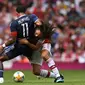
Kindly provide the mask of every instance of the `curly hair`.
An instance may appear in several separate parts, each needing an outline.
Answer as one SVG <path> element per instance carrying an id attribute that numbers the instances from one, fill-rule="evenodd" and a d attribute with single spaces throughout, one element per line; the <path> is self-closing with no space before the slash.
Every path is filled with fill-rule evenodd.
<path id="1" fill-rule="evenodd" d="M 51 39 L 51 37 L 54 32 L 53 26 L 51 25 L 47 22 L 42 22 L 42 25 L 38 26 L 36 26 L 37 29 L 41 29 L 40 30 L 42 34 L 42 38 L 44 39 L 48 38 Z"/>

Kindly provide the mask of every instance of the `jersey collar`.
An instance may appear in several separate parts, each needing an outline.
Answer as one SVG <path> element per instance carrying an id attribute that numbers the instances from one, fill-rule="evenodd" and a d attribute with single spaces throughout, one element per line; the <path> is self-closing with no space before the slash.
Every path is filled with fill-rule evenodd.
<path id="1" fill-rule="evenodd" d="M 19 16 L 19 18 L 25 16 L 27 14 L 22 14 L 24 15 Z"/>

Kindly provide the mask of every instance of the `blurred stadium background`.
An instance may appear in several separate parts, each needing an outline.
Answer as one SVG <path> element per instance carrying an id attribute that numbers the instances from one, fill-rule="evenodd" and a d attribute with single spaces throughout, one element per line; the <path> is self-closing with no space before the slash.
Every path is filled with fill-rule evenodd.
<path id="1" fill-rule="evenodd" d="M 17 18 L 17 14 L 15 8 L 16 10 L 16 6 L 21 4 L 27 7 L 27 14 L 33 13 L 37 15 L 38 17 L 44 21 L 49 21 L 49 23 L 54 25 L 56 28 L 55 32 L 52 37 L 53 42 L 52 43 L 52 48 L 53 58 L 57 64 L 55 65 L 57 65 L 59 69 L 67 69 L 74 70 L 72 69 L 84 70 L 85 68 L 85 0 L 0 0 L 0 44 L 2 44 L 8 40 L 9 38 L 10 33 L 9 26 L 11 21 Z M 26 69 L 31 69 L 30 63 L 28 59 L 24 56 L 19 56 L 14 59 L 13 60 L 4 62 L 4 68 L 7 69 L 11 69 L 15 70 L 19 69 L 23 69 L 28 70 Z M 44 63 L 42 67 L 48 69 L 47 65 Z"/>
<path id="2" fill-rule="evenodd" d="M 55 60 L 56 64 L 59 69 L 63 74 L 65 78 L 65 83 L 62 85 L 85 85 L 85 46 L 85 0 L 0 0 L 0 44 L 2 44 L 8 40 L 9 38 L 10 33 L 9 26 L 11 21 L 17 18 L 17 14 L 15 10 L 17 5 L 19 5 L 21 4 L 27 7 L 28 8 L 27 13 L 28 14 L 33 13 L 37 15 L 38 17 L 44 21 L 49 21 L 49 23 L 54 25 L 56 28 L 55 32 L 52 37 L 53 42 L 52 43 L 52 47 L 53 59 Z M 50 79 L 42 79 L 42 77 L 39 81 L 30 71 L 27 71 L 31 69 L 31 66 L 29 60 L 24 56 L 19 56 L 14 59 L 9 61 L 4 62 L 5 74 L 5 83 L 2 85 L 18 85 L 20 84 L 13 83 L 13 81 L 12 77 L 15 71 L 18 70 L 22 70 L 26 76 L 25 81 L 23 84 L 24 85 L 55 85 L 52 81 L 54 80 Z M 48 69 L 48 67 L 44 61 L 42 68 L 44 68 Z M 57 84 L 60 85 L 62 84 Z"/>

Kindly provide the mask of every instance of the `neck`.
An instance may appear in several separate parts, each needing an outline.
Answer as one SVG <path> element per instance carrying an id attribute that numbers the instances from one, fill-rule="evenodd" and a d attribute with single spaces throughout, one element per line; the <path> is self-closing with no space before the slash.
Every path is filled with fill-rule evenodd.
<path id="1" fill-rule="evenodd" d="M 24 13 L 19 13 L 19 17 L 24 16 L 26 14 Z"/>

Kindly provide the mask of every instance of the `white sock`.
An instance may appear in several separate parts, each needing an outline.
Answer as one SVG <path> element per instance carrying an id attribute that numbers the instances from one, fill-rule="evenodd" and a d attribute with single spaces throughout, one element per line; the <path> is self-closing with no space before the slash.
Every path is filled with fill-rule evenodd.
<path id="1" fill-rule="evenodd" d="M 45 77 L 56 78 L 56 75 L 52 72 L 50 72 L 47 70 L 42 69 L 40 73 L 40 76 Z"/>
<path id="2" fill-rule="evenodd" d="M 56 76 L 56 78 L 60 76 L 58 69 L 55 65 L 55 63 L 53 59 L 51 58 L 50 57 L 47 61 L 49 67 Z"/>

